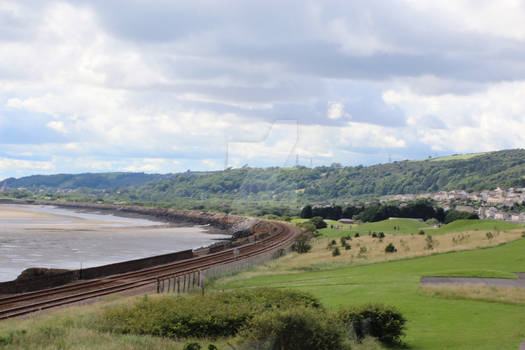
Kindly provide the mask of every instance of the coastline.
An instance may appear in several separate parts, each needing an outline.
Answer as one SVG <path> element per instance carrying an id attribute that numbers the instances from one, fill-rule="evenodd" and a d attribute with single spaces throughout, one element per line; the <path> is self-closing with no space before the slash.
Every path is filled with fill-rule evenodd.
<path id="1" fill-rule="evenodd" d="M 122 218 L 145 219 L 160 223 L 158 225 L 139 227 L 128 226 L 106 228 L 102 231 L 98 228 L 91 229 L 84 226 L 77 228 L 72 224 L 57 227 L 35 228 L 25 228 L 25 231 L 37 230 L 45 235 L 55 231 L 62 233 L 74 233 L 92 231 L 96 233 L 106 233 L 110 231 L 126 231 L 126 234 L 147 230 L 156 230 L 156 232 L 177 228 L 197 227 L 207 235 L 220 234 L 228 237 L 207 239 L 213 243 L 188 250 L 184 248 L 169 250 L 161 250 L 141 258 L 128 257 L 110 263 L 91 265 L 94 271 L 116 271 L 125 265 L 127 269 L 133 270 L 178 260 L 182 256 L 186 258 L 216 252 L 242 244 L 250 240 L 249 236 L 253 235 L 255 224 L 261 221 L 255 219 L 223 214 L 215 214 L 202 212 L 171 210 L 145 207 L 105 205 L 86 203 L 57 202 L 41 201 L 40 202 L 8 200 L 3 199 L 0 203 L 14 206 L 21 205 L 50 206 L 74 211 L 78 213 L 107 214 Z M 46 212 L 32 211 L 29 213 L 16 213 L 21 220 L 29 219 L 33 215 L 41 220 L 46 220 Z M 20 281 L 16 279 L 9 281 L 1 282 L 0 286 L 4 284 L 16 284 L 19 291 L 34 290 L 31 286 L 20 287 Z M 54 269 L 55 264 L 37 263 L 32 263 L 28 268 Z M 69 268 L 68 271 L 74 274 L 58 271 L 57 275 L 61 275 L 79 279 L 80 275 Z M 39 284 L 38 280 L 51 277 L 47 275 L 42 277 L 36 276 L 30 284 Z M 10 230 L 9 225 L 4 225 L 4 232 Z M 90 221 L 86 219 L 82 225 Z M 57 276 L 57 280 L 63 281 Z"/>

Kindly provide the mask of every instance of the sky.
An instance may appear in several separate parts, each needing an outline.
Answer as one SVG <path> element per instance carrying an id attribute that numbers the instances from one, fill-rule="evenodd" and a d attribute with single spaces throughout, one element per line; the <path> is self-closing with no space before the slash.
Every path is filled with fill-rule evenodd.
<path id="1" fill-rule="evenodd" d="M 425 0 L 281 1 L 273 0 L 169 1 L 165 0 L 23 1 L 0 1 L 0 179 L 37 174 L 124 171 L 156 173 L 223 169 L 230 166 L 320 166 L 336 162 L 345 165 L 366 165 L 398 160 L 525 147 L 525 0 L 481 0 L 429 1 Z"/>

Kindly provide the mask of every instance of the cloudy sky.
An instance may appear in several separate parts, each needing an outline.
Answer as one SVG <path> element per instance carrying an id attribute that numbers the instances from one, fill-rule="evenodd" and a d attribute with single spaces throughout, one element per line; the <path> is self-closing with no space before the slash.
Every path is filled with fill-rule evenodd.
<path id="1" fill-rule="evenodd" d="M 347 165 L 368 164 L 449 154 L 525 147 L 525 2 L 518 0 L 458 0 L 445 2 L 420 0 L 366 1 L 166 1 L 6 1 L 0 0 L 0 178 L 42 173 L 121 171 L 170 172 L 219 169 L 229 166 L 280 166 L 298 163 L 309 166 L 337 162 Z"/>

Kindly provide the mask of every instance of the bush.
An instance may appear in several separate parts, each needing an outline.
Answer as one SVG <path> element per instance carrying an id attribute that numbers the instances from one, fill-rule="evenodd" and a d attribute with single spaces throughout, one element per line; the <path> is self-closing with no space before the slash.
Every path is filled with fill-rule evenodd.
<path id="1" fill-rule="evenodd" d="M 341 254 L 339 249 L 340 248 L 336 247 L 332 250 L 332 256 L 339 256 Z"/>
<path id="2" fill-rule="evenodd" d="M 345 250 L 350 250 L 351 249 L 351 245 L 350 245 L 346 243 L 345 244 L 344 246 Z"/>
<path id="3" fill-rule="evenodd" d="M 391 243 L 390 243 L 386 246 L 385 251 L 387 253 L 392 253 L 397 252 L 397 250 L 393 244 Z"/>
<path id="4" fill-rule="evenodd" d="M 343 328 L 337 324 L 338 322 L 324 312 L 319 312 L 313 309 L 297 308 L 288 310 L 268 312 L 256 316 L 251 320 L 247 324 L 240 333 L 244 343 L 251 349 L 255 348 L 297 350 L 335 350 L 344 349 L 344 345 Z M 265 343 L 263 347 L 254 346 L 253 343 Z"/>
<path id="5" fill-rule="evenodd" d="M 189 343 L 186 343 L 183 348 L 183 350 L 200 350 L 201 348 L 200 344 L 193 342 Z"/>
<path id="6" fill-rule="evenodd" d="M 126 305 L 109 308 L 102 315 L 99 323 L 101 330 L 127 334 L 147 334 L 172 338 L 212 338 L 234 336 L 245 323 L 255 315 L 273 309 L 285 309 L 298 307 L 313 308 L 321 308 L 319 301 L 308 293 L 268 288 L 258 288 L 248 291 L 239 291 L 202 296 L 180 297 L 163 297 L 151 299 L 144 299 L 131 306 Z"/>
<path id="7" fill-rule="evenodd" d="M 360 236 L 359 233 L 356 233 L 354 237 L 357 238 L 361 237 Z"/>
<path id="8" fill-rule="evenodd" d="M 385 238 L 385 236 L 384 232 L 380 232 L 378 235 L 379 238 L 381 239 Z"/>
<path id="9" fill-rule="evenodd" d="M 315 217 L 314 217 L 309 221 L 315 225 L 316 229 L 320 229 L 328 227 L 327 226 L 326 222 L 324 221 L 322 217 L 317 216 Z"/>
<path id="10" fill-rule="evenodd" d="M 420 235 L 425 235 L 425 231 L 423 230 L 421 230 L 417 233 Z"/>
<path id="11" fill-rule="evenodd" d="M 360 341 L 367 336 L 371 336 L 376 338 L 383 343 L 390 345 L 397 345 L 401 343 L 401 338 L 404 334 L 406 319 L 396 309 L 380 304 L 370 304 L 359 308 L 355 308 L 346 310 L 342 310 L 336 313 L 337 319 L 341 322 L 353 337 Z"/>
<path id="12" fill-rule="evenodd" d="M 292 251 L 294 251 L 301 254 L 306 253 L 310 251 L 312 247 L 309 243 L 309 238 L 307 234 L 303 233 L 297 237 L 295 241 L 292 245 L 291 247 Z"/>

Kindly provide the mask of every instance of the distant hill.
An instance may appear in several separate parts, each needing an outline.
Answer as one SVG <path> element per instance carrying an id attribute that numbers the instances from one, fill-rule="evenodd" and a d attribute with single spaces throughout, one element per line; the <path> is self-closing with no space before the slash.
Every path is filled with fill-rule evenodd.
<path id="1" fill-rule="evenodd" d="M 112 190 L 123 187 L 140 186 L 150 182 L 156 182 L 168 179 L 171 175 L 119 172 L 113 172 L 111 173 L 92 173 L 74 174 L 37 175 L 25 177 L 17 179 L 13 178 L 6 179 L 0 183 L 0 188 L 5 186 L 10 189 L 23 188 L 30 190 L 37 190 L 44 189 L 52 190 L 86 188 L 100 190 Z"/>
<path id="2" fill-rule="evenodd" d="M 215 198 L 225 199 L 270 200 L 268 201 L 297 199 L 302 202 L 329 201 L 354 197 L 430 192 L 443 190 L 464 189 L 470 191 L 476 191 L 501 187 L 525 187 L 525 150 L 521 149 L 455 156 L 417 161 L 400 161 L 370 166 L 343 167 L 337 164 L 313 168 L 300 167 L 286 168 L 243 168 L 209 172 L 189 172 L 167 175 L 153 175 L 130 173 L 119 173 L 37 176 L 6 180 L 9 188 L 25 187 L 31 189 L 45 188 L 52 189 L 60 189 L 85 187 L 95 189 L 120 190 L 112 194 L 114 200 L 128 201 L 163 202 L 169 203 L 181 198 L 204 200 Z"/>

